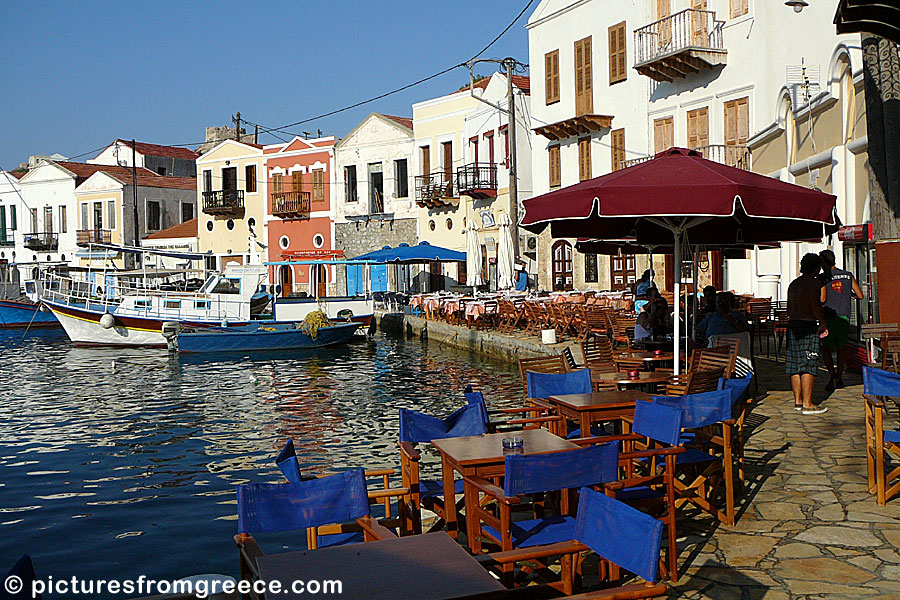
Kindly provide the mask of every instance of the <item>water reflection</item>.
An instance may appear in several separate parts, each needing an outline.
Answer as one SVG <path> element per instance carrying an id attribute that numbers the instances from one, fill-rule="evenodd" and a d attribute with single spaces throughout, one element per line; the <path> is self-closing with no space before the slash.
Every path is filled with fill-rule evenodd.
<path id="1" fill-rule="evenodd" d="M 521 393 L 513 367 L 410 339 L 381 338 L 311 354 L 234 356 L 211 360 L 200 357 L 173 357 L 163 350 L 73 348 L 60 330 L 33 331 L 0 331 L 0 423 L 0 572 L 13 563 L 23 551 L 31 553 L 41 576 L 68 577 L 160 577 L 206 572 L 236 573 L 236 556 L 231 538 L 235 531 L 234 484 L 249 481 L 279 481 L 272 459 L 285 437 L 293 436 L 302 467 L 311 472 L 396 465 L 397 408 L 402 406 L 443 414 L 460 405 L 463 385 L 472 382 L 495 404 L 508 404 Z M 436 455 L 426 450 L 423 460 L 434 467 Z"/>

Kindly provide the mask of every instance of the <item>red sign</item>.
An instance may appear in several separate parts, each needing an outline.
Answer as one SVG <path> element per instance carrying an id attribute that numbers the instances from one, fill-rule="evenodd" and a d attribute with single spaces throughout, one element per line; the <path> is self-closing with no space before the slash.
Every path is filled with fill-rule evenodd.
<path id="1" fill-rule="evenodd" d="M 838 231 L 838 239 L 841 241 L 859 242 L 857 241 L 869 241 L 873 240 L 872 224 L 864 224 L 862 225 L 847 226 L 841 227 Z"/>
<path id="2" fill-rule="evenodd" d="M 344 257 L 344 250 L 298 250 L 296 251 L 286 251 L 282 253 L 282 257 L 289 258 L 299 258 L 315 260 L 323 260 L 340 258 Z"/>

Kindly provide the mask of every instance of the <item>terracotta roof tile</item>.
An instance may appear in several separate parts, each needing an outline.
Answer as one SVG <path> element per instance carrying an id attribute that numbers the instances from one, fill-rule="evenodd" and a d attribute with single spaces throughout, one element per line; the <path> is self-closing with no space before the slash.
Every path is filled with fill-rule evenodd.
<path id="1" fill-rule="evenodd" d="M 80 185 L 85 180 L 98 171 L 102 171 L 125 183 L 130 182 L 132 178 L 132 168 L 112 165 L 102 165 L 62 161 L 52 161 L 56 164 L 74 173 L 76 177 L 76 185 Z M 155 177 L 162 177 L 151 171 L 143 167 L 137 168 L 138 176 L 147 175 Z"/>
<path id="2" fill-rule="evenodd" d="M 177 225 L 156 232 L 148 235 L 143 239 L 159 239 L 182 238 L 189 238 L 198 237 L 198 219 L 194 218 Z"/>
<path id="3" fill-rule="evenodd" d="M 410 118 L 383 114 L 381 115 L 385 117 L 394 121 L 411 130 L 413 129 L 413 120 Z"/>
<path id="4" fill-rule="evenodd" d="M 135 150 L 145 155 L 166 157 L 189 160 L 196 160 L 198 155 L 193 149 L 171 146 L 167 146 L 141 142 L 135 142 Z M 132 147 L 131 142 L 126 140 L 118 139 L 116 141 L 130 148 Z"/>
<path id="5" fill-rule="evenodd" d="M 513 85 L 519 88 L 525 95 L 530 95 L 530 77 L 528 76 L 512 75 Z M 485 89 L 490 81 L 491 77 L 489 76 L 474 82 L 474 88 Z M 459 92 L 469 88 L 468 83 L 460 88 Z"/>

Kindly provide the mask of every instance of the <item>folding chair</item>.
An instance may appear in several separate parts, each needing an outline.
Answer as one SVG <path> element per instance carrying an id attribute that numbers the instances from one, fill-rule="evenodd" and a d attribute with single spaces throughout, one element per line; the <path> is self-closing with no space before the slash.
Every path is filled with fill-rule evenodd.
<path id="1" fill-rule="evenodd" d="M 552 396 L 570 394 L 592 393 L 593 389 L 590 370 L 586 368 L 565 373 L 545 373 L 530 371 L 526 372 L 526 383 L 527 387 L 526 396 L 529 401 L 545 400 Z M 568 424 L 560 421 L 557 435 L 570 438 L 579 438 L 584 436 L 578 427 L 568 431 Z M 602 435 L 602 431 L 598 430 L 587 435 Z"/>
<path id="2" fill-rule="evenodd" d="M 605 335 L 600 336 L 595 336 L 592 340 L 581 343 L 581 347 L 585 365 L 592 368 L 608 368 L 615 371 L 614 355 L 610 339 Z"/>
<path id="3" fill-rule="evenodd" d="M 468 404 L 477 404 L 482 408 L 482 412 L 487 428 L 488 433 L 493 433 L 521 429 L 536 428 L 546 424 L 554 424 L 563 418 L 552 414 L 552 409 L 535 403 L 530 406 L 510 407 L 488 410 L 482 392 L 476 391 L 470 384 L 466 386 L 464 395 Z M 493 419 L 492 416 L 503 415 L 506 419 Z M 525 415 L 517 418 L 510 418 L 514 415 Z"/>
<path id="4" fill-rule="evenodd" d="M 573 514 L 568 491 L 617 480 L 618 450 L 615 444 L 604 444 L 573 450 L 534 455 L 512 454 L 505 457 L 505 475 L 503 489 L 480 477 L 464 477 L 467 496 L 479 500 L 471 502 L 472 522 L 478 529 L 469 533 L 469 545 L 474 554 L 482 553 L 482 538 L 487 538 L 503 551 L 565 542 L 574 538 L 576 521 Z M 548 492 L 560 492 L 558 515 L 540 517 L 536 513 L 533 519 L 512 522 L 512 507 L 523 502 L 522 496 Z M 514 565 L 505 563 L 501 568 L 501 580 L 510 585 Z M 497 502 L 498 516 L 481 506 L 482 495 Z M 567 582 L 565 592 L 571 593 L 571 582 Z M 567 561 L 564 561 L 563 570 L 568 570 Z"/>
<path id="5" fill-rule="evenodd" d="M 866 433 L 868 488 L 870 493 L 876 494 L 878 504 L 882 506 L 889 500 L 900 492 L 900 467 L 896 465 L 900 460 L 900 430 L 885 430 L 884 425 L 885 408 L 884 397 L 900 397 L 900 375 L 890 372 L 865 366 L 863 370 L 866 419 Z M 892 460 L 894 468 L 889 470 L 886 457 Z"/>
<path id="6" fill-rule="evenodd" d="M 468 404 L 443 420 L 420 412 L 407 409 L 400 409 L 400 426 L 399 445 L 401 457 L 401 469 L 402 487 L 410 489 L 406 501 L 402 503 L 401 518 L 401 534 L 422 533 L 421 510 L 423 505 L 438 516 L 438 520 L 429 531 L 435 531 L 444 525 L 445 517 L 442 480 L 422 480 L 420 476 L 420 454 L 415 448 L 414 444 L 439 439 L 483 434 L 487 432 L 487 412 L 483 402 Z M 455 494 L 463 493 L 463 480 L 457 480 L 454 488 Z"/>
<path id="7" fill-rule="evenodd" d="M 394 537 L 393 533 L 369 518 L 369 503 L 363 470 L 354 470 L 307 481 L 283 484 L 244 484 L 237 487 L 238 521 L 238 534 L 233 538 L 239 550 L 241 579 L 253 581 L 259 578 L 257 559 L 264 554 L 252 534 L 258 533 L 308 530 L 336 523 L 347 529 L 361 529 L 364 541 L 372 541 Z"/>
<path id="8" fill-rule="evenodd" d="M 658 583 L 658 563 L 663 526 L 661 522 L 615 499 L 588 488 L 582 488 L 579 492 L 579 502 L 573 538 L 565 542 L 524 548 L 491 554 L 480 560 L 487 565 L 512 565 L 518 562 L 541 560 L 554 556 L 562 556 L 561 582 L 552 586 L 567 593 L 574 587 L 575 556 L 582 552 L 593 551 L 601 558 L 601 574 L 609 573 L 610 579 L 617 580 L 621 568 L 644 579 L 644 583 L 634 583 L 594 591 L 569 597 L 569 600 L 619 600 L 657 597 L 667 592 L 665 584 Z"/>

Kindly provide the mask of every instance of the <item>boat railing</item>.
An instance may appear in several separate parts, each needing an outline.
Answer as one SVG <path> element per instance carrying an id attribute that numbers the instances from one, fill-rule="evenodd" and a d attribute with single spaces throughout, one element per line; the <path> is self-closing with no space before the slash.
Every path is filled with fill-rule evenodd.
<path id="1" fill-rule="evenodd" d="M 249 302 L 236 293 L 232 299 L 224 295 L 193 292 L 167 290 L 139 285 L 135 283 L 112 278 L 95 282 L 75 279 L 57 274 L 48 274 L 42 281 L 41 296 L 49 301 L 67 306 L 81 307 L 88 310 L 112 311 L 117 308 L 125 297 L 133 297 L 136 305 L 127 307 L 132 316 L 169 320 L 192 320 L 213 321 L 241 319 L 249 319 Z"/>

